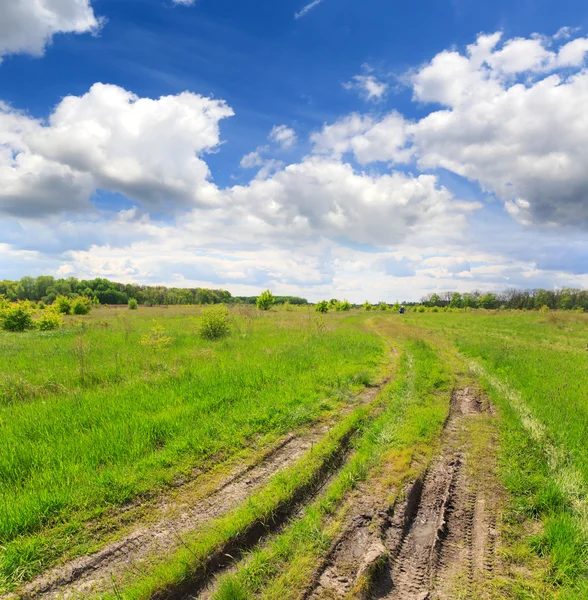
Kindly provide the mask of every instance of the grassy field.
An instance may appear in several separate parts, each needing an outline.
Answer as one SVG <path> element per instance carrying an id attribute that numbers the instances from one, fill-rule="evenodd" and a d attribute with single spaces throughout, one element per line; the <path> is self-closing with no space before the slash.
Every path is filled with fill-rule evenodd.
<path id="1" fill-rule="evenodd" d="M 100 308 L 87 317 L 69 317 L 65 327 L 55 332 L 0 333 L 0 591 L 14 590 L 48 568 L 96 551 L 138 527 L 149 527 L 151 512 L 138 510 L 193 482 L 205 488 L 207 473 L 226 474 L 293 432 L 302 438 L 321 422 L 327 431 L 300 458 L 277 471 L 244 502 L 182 537 L 181 547 L 151 559 L 141 571 L 121 578 L 114 590 L 95 591 L 102 598 L 164 598 L 213 576 L 209 598 L 301 598 L 347 525 L 346 519 L 367 491 L 379 490 L 385 510 L 393 511 L 408 483 L 426 474 L 448 433 L 443 433 L 454 390 L 474 389 L 493 402 L 491 414 L 464 424 L 464 456 L 478 456 L 469 476 L 486 489 L 499 511 L 495 566 L 477 579 L 475 595 L 470 581 L 455 597 L 588 599 L 588 351 L 588 315 L 558 312 L 541 314 L 498 311 L 411 312 L 404 314 L 351 312 L 320 315 L 309 309 L 260 311 L 234 308 L 231 313 L 231 336 L 219 341 L 203 341 L 198 335 L 198 307 L 126 309 Z M 228 572 L 213 572 L 211 558 L 230 554 L 236 559 Z M 384 377 L 386 382 L 359 402 L 359 397 Z"/>

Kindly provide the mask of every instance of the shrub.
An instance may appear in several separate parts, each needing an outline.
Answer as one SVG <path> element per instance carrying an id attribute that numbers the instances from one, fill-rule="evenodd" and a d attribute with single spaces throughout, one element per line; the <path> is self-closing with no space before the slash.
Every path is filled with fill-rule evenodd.
<path id="1" fill-rule="evenodd" d="M 323 300 L 317 303 L 315 308 L 316 312 L 323 313 L 321 314 L 327 313 L 329 309 L 329 305 L 327 301 Z"/>
<path id="2" fill-rule="evenodd" d="M 287 300 L 283 303 L 283 307 L 285 311 L 291 312 L 294 310 L 292 305 L 289 300 Z"/>
<path id="3" fill-rule="evenodd" d="M 85 296 L 80 296 L 73 301 L 71 308 L 73 314 L 78 315 L 86 315 L 90 313 L 92 307 L 92 303 L 91 299 Z"/>
<path id="4" fill-rule="evenodd" d="M 56 312 L 55 310 L 45 310 L 41 316 L 37 321 L 36 324 L 39 330 L 43 331 L 47 331 L 57 329 L 63 324 L 63 320 L 61 314 Z"/>
<path id="5" fill-rule="evenodd" d="M 3 330 L 14 332 L 20 332 L 34 328 L 34 322 L 32 316 L 32 310 L 28 304 L 28 303 L 19 302 L 2 309 L 0 313 L 0 318 Z"/>
<path id="6" fill-rule="evenodd" d="M 544 304 L 539 309 L 539 313 L 546 313 L 550 312 L 550 307 Z"/>
<path id="7" fill-rule="evenodd" d="M 139 341 L 140 344 L 150 348 L 155 351 L 159 351 L 168 346 L 173 342 L 172 338 L 166 335 L 163 326 L 155 321 L 149 333 L 142 336 Z"/>
<path id="8" fill-rule="evenodd" d="M 40 310 L 45 310 L 46 306 L 44 302 L 43 301 L 39 301 L 37 304 L 37 308 Z"/>
<path id="9" fill-rule="evenodd" d="M 341 302 L 338 302 L 336 306 L 336 310 L 339 311 L 348 311 L 351 309 L 351 305 L 346 299 Z"/>
<path id="10" fill-rule="evenodd" d="M 257 307 L 261 310 L 269 310 L 273 305 L 275 301 L 273 294 L 270 290 L 265 290 L 257 299 L 256 303 Z"/>
<path id="11" fill-rule="evenodd" d="M 371 311 L 373 307 L 372 307 L 371 303 L 370 303 L 366 300 L 364 304 L 363 305 L 364 310 L 367 311 Z"/>
<path id="12" fill-rule="evenodd" d="M 387 311 L 388 309 L 388 305 L 384 302 L 380 302 L 378 305 L 378 309 L 381 311 Z"/>
<path id="13" fill-rule="evenodd" d="M 199 334 L 203 339 L 214 340 L 222 338 L 226 336 L 230 333 L 230 314 L 228 308 L 223 305 L 211 305 L 203 310 L 200 319 L 199 330 Z"/>
<path id="14" fill-rule="evenodd" d="M 417 311 L 420 313 L 424 313 L 425 311 L 425 307 L 421 305 L 422 306 L 418 306 Z"/>
<path id="15" fill-rule="evenodd" d="M 131 310 L 137 310 L 138 308 L 138 302 L 136 298 L 130 298 L 128 301 L 128 308 Z"/>
<path id="16" fill-rule="evenodd" d="M 67 315 L 71 313 L 72 305 L 72 300 L 65 296 L 57 296 L 53 302 L 52 306 L 58 313 Z"/>

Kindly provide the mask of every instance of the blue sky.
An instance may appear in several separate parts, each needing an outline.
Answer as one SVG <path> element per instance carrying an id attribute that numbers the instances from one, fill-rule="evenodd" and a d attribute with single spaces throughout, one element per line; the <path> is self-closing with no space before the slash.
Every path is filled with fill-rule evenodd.
<path id="1" fill-rule="evenodd" d="M 240 294 L 270 287 L 279 293 L 298 293 L 314 299 L 341 295 L 355 301 L 412 299 L 434 290 L 587 286 L 588 179 L 583 149 L 588 141 L 586 68 L 588 8 L 579 1 L 478 2 L 463 0 L 396 3 L 382 0 L 260 1 L 84 0 L 20 0 L 20 9 L 10 8 L 0 30 L 0 176 L 6 183 L 0 194 L 0 254 L 6 279 L 47 273 L 177 285 L 218 285 Z"/>

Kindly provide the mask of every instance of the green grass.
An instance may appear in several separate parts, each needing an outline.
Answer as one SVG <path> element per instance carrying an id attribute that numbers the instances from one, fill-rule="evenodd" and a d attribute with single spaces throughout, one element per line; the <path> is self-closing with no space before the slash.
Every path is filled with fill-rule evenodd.
<path id="1" fill-rule="evenodd" d="M 68 327 L 53 333 L 0 334 L 0 586 L 7 588 L 34 575 L 65 552 L 83 551 L 90 544 L 84 524 L 137 497 L 155 494 L 179 477 L 189 476 L 195 469 L 226 458 L 255 444 L 262 445 L 348 402 L 350 393 L 375 376 L 385 354 L 381 339 L 343 318 L 331 318 L 324 330 L 317 330 L 304 312 L 268 314 L 253 318 L 247 313 L 234 315 L 233 335 L 219 342 L 200 340 L 193 308 L 172 310 L 121 311 L 123 319 L 104 308 L 85 319 L 71 319 Z M 172 339 L 171 345 L 156 352 L 138 342 L 152 328 L 154 315 Z"/>
<path id="2" fill-rule="evenodd" d="M 527 581 L 502 581 L 497 597 L 557 598 L 588 598 L 588 403 L 588 354 L 585 349 L 588 338 L 588 318 L 582 314 L 493 313 L 464 313 L 408 314 L 407 323 L 436 335 L 441 333 L 445 341 L 455 346 L 470 363 L 500 409 L 500 475 L 509 493 L 509 509 L 505 518 L 507 530 L 516 531 L 504 552 L 514 568 L 530 564 Z M 537 567 L 533 557 L 546 559 L 547 567 Z M 541 525 L 538 532 L 534 522 Z"/>
<path id="3" fill-rule="evenodd" d="M 431 452 L 448 412 L 453 377 L 441 356 L 422 340 L 407 340 L 395 380 L 383 392 L 385 409 L 381 415 L 366 426 L 361 436 L 357 438 L 354 454 L 322 496 L 309 506 L 304 515 L 268 544 L 259 548 L 244 562 L 244 566 L 236 573 L 224 577 L 214 598 L 220 600 L 259 597 L 267 600 L 294 597 L 303 590 L 338 532 L 340 523 L 335 515 L 341 511 L 342 503 L 349 494 L 386 463 L 386 487 L 389 493 L 399 493 L 402 481 L 413 475 L 415 454 Z M 387 500 L 392 504 L 396 498 L 392 495 Z M 395 473 L 394 478 L 389 476 L 390 471 Z"/>

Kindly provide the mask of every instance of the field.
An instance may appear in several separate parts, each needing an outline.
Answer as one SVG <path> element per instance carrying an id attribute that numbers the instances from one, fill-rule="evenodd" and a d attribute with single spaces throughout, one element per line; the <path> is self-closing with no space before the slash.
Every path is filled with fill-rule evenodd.
<path id="1" fill-rule="evenodd" d="M 249 307 L 231 308 L 229 337 L 211 342 L 198 336 L 200 307 L 141 308 L 137 310 L 100 307 L 87 316 L 68 316 L 64 327 L 51 332 L 0 333 L 0 598 L 210 598 L 229 600 L 252 598 L 553 598 L 570 600 L 588 598 L 588 315 L 562 311 L 538 312 L 467 310 L 398 313 L 351 311 L 319 315 L 310 308 L 273 309 L 266 312 Z"/>

